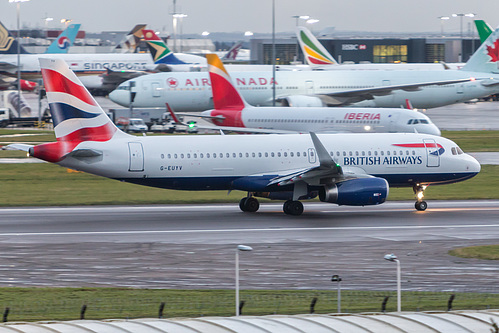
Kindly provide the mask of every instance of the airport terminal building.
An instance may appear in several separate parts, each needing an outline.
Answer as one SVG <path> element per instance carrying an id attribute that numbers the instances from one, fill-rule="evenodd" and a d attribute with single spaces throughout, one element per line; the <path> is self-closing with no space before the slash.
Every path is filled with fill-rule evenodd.
<path id="1" fill-rule="evenodd" d="M 353 39 L 324 38 L 319 40 L 334 58 L 341 63 L 391 63 L 396 62 L 419 63 L 429 63 L 440 62 L 453 63 L 466 61 L 480 45 L 480 39 L 462 39 L 463 54 L 461 58 L 460 45 L 462 41 L 458 38 L 377 38 Z M 278 64 L 288 64 L 293 61 L 298 53 L 297 60 L 303 62 L 303 54 L 297 45 L 296 38 L 291 39 L 276 39 L 276 58 Z M 271 64 L 272 54 L 272 39 L 251 39 L 251 63 L 260 64 Z"/>

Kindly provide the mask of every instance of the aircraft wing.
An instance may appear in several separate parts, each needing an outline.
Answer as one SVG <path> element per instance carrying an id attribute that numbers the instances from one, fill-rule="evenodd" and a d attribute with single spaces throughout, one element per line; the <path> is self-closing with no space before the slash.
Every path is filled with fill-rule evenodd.
<path id="1" fill-rule="evenodd" d="M 17 69 L 17 65 L 9 62 L 4 62 L 0 61 L 0 71 L 10 71 L 15 70 Z"/>
<path id="2" fill-rule="evenodd" d="M 131 70 L 115 71 L 108 69 L 107 68 L 107 72 L 101 75 L 103 78 L 103 85 L 108 86 L 117 86 L 123 82 L 140 76 L 149 74 L 148 72 L 142 71 Z"/>
<path id="3" fill-rule="evenodd" d="M 408 92 L 417 91 L 422 87 L 434 85 L 446 85 L 467 82 L 475 80 L 475 78 L 465 78 L 467 79 L 448 80 L 416 83 L 410 84 L 394 85 L 360 89 L 339 91 L 326 94 L 322 94 L 314 95 L 320 98 L 323 102 L 329 106 L 347 105 L 365 100 L 371 100 L 377 96 L 385 96 L 390 94 L 395 90 L 403 90 Z"/>
<path id="4" fill-rule="evenodd" d="M 302 170 L 295 170 L 286 175 L 282 175 L 271 180 L 268 184 L 268 186 L 277 184 L 279 186 L 289 185 L 301 181 L 311 185 L 321 185 L 339 182 L 349 179 L 360 178 L 369 178 L 374 177 L 366 173 L 363 169 L 356 167 L 351 167 L 343 168 L 331 157 L 315 133 L 309 132 L 312 139 L 320 165 L 315 167 L 300 169 Z"/>

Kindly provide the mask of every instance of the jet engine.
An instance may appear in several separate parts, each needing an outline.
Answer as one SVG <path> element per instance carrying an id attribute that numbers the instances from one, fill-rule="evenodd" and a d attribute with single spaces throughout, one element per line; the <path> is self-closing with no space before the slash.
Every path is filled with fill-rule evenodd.
<path id="1" fill-rule="evenodd" d="M 290 96 L 282 98 L 281 102 L 282 106 L 297 107 L 324 107 L 328 106 L 324 104 L 320 98 L 314 96 L 296 95 L 292 95 L 294 96 Z"/>
<path id="2" fill-rule="evenodd" d="M 319 199 L 323 202 L 335 203 L 339 205 L 361 206 L 368 205 L 376 205 L 385 202 L 389 192 L 389 186 L 387 181 L 382 178 L 375 177 L 371 178 L 363 178 L 348 180 L 341 182 L 324 186 L 319 192 Z"/>

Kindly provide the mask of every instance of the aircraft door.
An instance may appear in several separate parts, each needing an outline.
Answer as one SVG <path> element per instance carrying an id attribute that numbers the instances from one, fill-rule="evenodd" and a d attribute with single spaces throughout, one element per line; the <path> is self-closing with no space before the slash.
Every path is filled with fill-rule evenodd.
<path id="1" fill-rule="evenodd" d="M 314 82 L 312 81 L 307 81 L 305 82 L 306 90 L 306 94 L 314 94 Z"/>
<path id="2" fill-rule="evenodd" d="M 423 141 L 426 149 L 427 157 L 427 167 L 439 167 L 440 165 L 440 154 L 439 149 L 434 139 L 424 139 Z"/>
<path id="3" fill-rule="evenodd" d="M 398 132 L 398 120 L 399 114 L 397 113 L 393 114 L 390 114 L 389 117 L 389 125 L 388 131 L 391 132 Z"/>
<path id="4" fill-rule="evenodd" d="M 144 156 L 142 144 L 139 142 L 130 142 L 128 143 L 129 149 L 129 171 L 133 172 L 137 172 L 144 171 Z"/>
<path id="5" fill-rule="evenodd" d="M 308 157 L 309 163 L 313 164 L 316 163 L 316 153 L 314 148 L 309 148 L 308 151 Z"/>
<path id="6" fill-rule="evenodd" d="M 159 82 L 151 82 L 151 87 L 152 97 L 160 97 L 161 95 L 161 87 Z"/>

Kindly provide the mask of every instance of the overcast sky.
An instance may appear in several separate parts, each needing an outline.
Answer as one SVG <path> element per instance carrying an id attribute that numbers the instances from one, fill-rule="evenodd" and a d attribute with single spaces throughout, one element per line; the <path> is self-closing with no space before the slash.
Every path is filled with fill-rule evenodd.
<path id="1" fill-rule="evenodd" d="M 316 32 L 328 27 L 334 27 L 338 30 L 358 30 L 384 32 L 392 31 L 415 32 L 438 32 L 442 28 L 438 16 L 446 16 L 455 13 L 476 13 L 478 19 L 485 19 L 494 29 L 499 23 L 499 0 L 493 0 L 351 0 L 347 1 L 323 0 L 275 0 L 276 14 L 276 32 L 293 31 L 296 23 L 292 15 L 309 15 L 320 20 L 312 29 Z M 53 17 L 54 21 L 48 27 L 53 28 L 61 28 L 60 18 L 68 18 L 82 24 L 81 29 L 89 32 L 130 30 L 136 23 L 147 23 L 150 28 L 164 32 L 172 32 L 173 0 L 33 0 L 21 3 L 21 26 L 33 27 L 44 27 L 44 17 Z M 262 33 L 272 32 L 272 0 L 177 0 L 177 12 L 189 15 L 183 22 L 183 33 L 251 31 Z M 16 5 L 4 0 L 0 0 L 1 21 L 10 29 L 16 29 Z M 454 18 L 444 23 L 444 32 L 460 32 L 460 18 Z M 463 29 L 466 33 L 469 19 L 464 18 Z"/>

